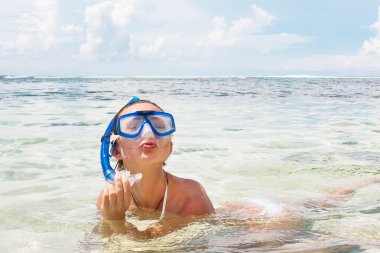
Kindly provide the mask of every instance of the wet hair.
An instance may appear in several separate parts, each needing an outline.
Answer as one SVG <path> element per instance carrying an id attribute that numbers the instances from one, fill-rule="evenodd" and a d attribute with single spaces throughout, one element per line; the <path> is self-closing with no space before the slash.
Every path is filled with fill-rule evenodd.
<path id="1" fill-rule="evenodd" d="M 123 110 L 136 104 L 145 103 L 151 104 L 151 105 L 155 106 L 162 111 L 164 111 L 162 108 L 155 103 L 151 101 L 147 100 L 140 100 L 127 104 L 120 109 L 117 113 L 114 119 L 113 126 L 113 133 L 116 135 L 118 135 L 117 128 L 117 122 Z M 115 170 L 120 170 L 118 171 L 124 170 L 124 165 L 122 160 L 118 160 L 115 166 Z M 163 163 L 164 167 L 166 164 L 164 161 Z"/>

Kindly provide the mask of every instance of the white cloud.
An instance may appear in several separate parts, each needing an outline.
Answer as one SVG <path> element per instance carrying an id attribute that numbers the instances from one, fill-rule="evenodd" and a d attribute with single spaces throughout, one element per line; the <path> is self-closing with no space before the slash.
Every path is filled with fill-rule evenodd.
<path id="1" fill-rule="evenodd" d="M 101 2 L 87 7 L 85 11 L 86 41 L 80 47 L 80 53 L 82 57 L 89 58 L 96 58 L 106 60 L 124 58 L 128 50 L 129 37 L 128 30 L 128 25 L 132 16 L 135 12 L 136 2 L 133 0 L 104 0 Z"/>
<path id="2" fill-rule="evenodd" d="M 140 58 L 145 58 L 151 56 L 156 56 L 160 54 L 162 49 L 165 44 L 165 39 L 162 37 L 158 37 L 153 43 L 153 44 L 144 45 L 139 48 L 137 53 Z M 163 56 L 162 54 L 161 56 Z"/>
<path id="3" fill-rule="evenodd" d="M 195 41 L 189 36 L 183 36 L 183 35 L 174 33 L 172 34 L 166 33 L 168 34 L 134 34 L 130 36 L 130 48 L 129 52 L 132 57 L 140 61 L 148 61 L 146 60 L 154 61 L 158 60 L 169 61 L 173 61 L 184 60 L 188 54 L 191 55 L 193 51 L 191 42 Z"/>
<path id="4" fill-rule="evenodd" d="M 272 24 L 274 17 L 266 11 L 254 5 L 251 6 L 252 13 L 252 17 L 242 17 L 237 20 L 233 20 L 229 26 L 224 17 L 215 16 L 212 21 L 213 29 L 208 35 L 207 39 L 200 40 L 197 44 L 199 46 L 207 45 L 212 46 L 233 46 L 237 43 L 247 38 L 247 36 L 261 32 L 264 28 Z"/>
<path id="5" fill-rule="evenodd" d="M 15 46 L 17 47 L 15 48 L 18 48 L 22 50 L 28 49 L 30 47 L 31 43 L 30 38 L 29 36 L 24 34 L 20 34 L 16 40 Z"/>
<path id="6" fill-rule="evenodd" d="M 9 56 L 16 54 L 20 54 L 23 53 L 27 50 L 31 49 L 32 47 L 33 42 L 31 40 L 30 36 L 26 34 L 20 34 L 16 37 L 14 42 L 8 41 L 0 41 L 0 56 L 4 57 Z"/>
<path id="7" fill-rule="evenodd" d="M 202 59 L 206 56 L 216 56 L 213 47 L 236 46 L 238 42 L 241 45 L 245 43 L 247 47 L 252 47 L 249 42 L 255 40 L 252 35 L 258 34 L 274 20 L 273 16 L 264 10 L 254 5 L 251 6 L 252 13 L 252 17 L 244 17 L 234 20 L 227 24 L 224 17 L 214 17 L 211 24 L 212 31 L 208 34 L 203 33 L 198 30 L 181 32 L 176 28 L 173 30 L 169 28 L 161 29 L 149 29 L 146 31 L 139 31 L 131 33 L 129 28 L 132 16 L 136 15 L 139 19 L 143 18 L 146 22 L 150 22 L 160 24 L 164 18 L 165 23 L 176 23 L 178 18 L 178 13 L 174 12 L 171 17 L 169 13 L 164 16 L 160 16 L 156 12 L 162 13 L 163 11 L 160 1 L 152 0 L 139 1 L 139 5 L 135 1 L 121 0 L 114 1 L 104 0 L 99 3 L 86 8 L 85 18 L 86 32 L 86 41 L 81 45 L 80 52 L 81 56 L 90 59 L 115 60 L 125 60 L 129 57 L 138 60 L 166 60 L 173 61 L 180 60 L 185 61 L 191 59 L 197 60 Z M 192 10 L 189 19 L 196 16 L 194 10 Z M 170 7 L 169 1 L 164 1 L 164 6 Z M 147 17 L 146 9 L 151 10 Z M 268 40 L 273 41 L 273 37 L 268 37 Z M 142 12 L 145 16 L 139 16 Z M 287 43 L 291 43 L 290 39 Z M 259 45 L 255 48 L 260 48 Z M 275 47 L 279 48 L 277 44 Z M 267 48 L 262 51 L 268 50 Z"/>
<path id="8" fill-rule="evenodd" d="M 372 37 L 367 40 L 365 40 L 360 50 L 359 49 L 359 54 L 360 56 L 371 55 L 376 55 L 380 56 L 380 6 L 378 9 L 378 20 L 373 24 L 369 27 L 371 28 L 376 32 L 375 37 Z"/>
<path id="9" fill-rule="evenodd" d="M 55 33 L 57 11 L 56 0 L 36 0 L 29 8 L 25 8 L 25 11 L 21 13 L 17 13 L 14 18 L 15 25 L 12 26 L 13 33 L 0 41 L 0 55 L 5 56 L 9 56 L 17 54 L 24 53 L 28 50 L 32 52 L 49 50 L 56 42 L 57 40 Z"/>
<path id="10" fill-rule="evenodd" d="M 41 45 L 43 50 L 47 50 L 56 42 L 55 29 L 57 12 L 56 1 L 54 0 L 37 0 L 34 4 L 34 8 L 32 12 L 22 15 L 20 22 L 23 30 L 28 33 L 30 40 L 35 42 L 35 45 Z"/>
<path id="11" fill-rule="evenodd" d="M 377 32 L 376 34 L 378 38 L 379 36 L 380 38 L 380 5 L 378 8 L 378 19 L 373 25 L 369 26 Z"/>
<path id="12" fill-rule="evenodd" d="M 255 33 L 259 32 L 264 28 L 270 25 L 271 25 L 275 18 L 275 17 L 263 9 L 260 8 L 255 5 L 252 5 L 251 8 L 253 14 L 253 18 L 242 18 L 236 21 L 233 21 L 231 29 L 232 32 L 235 33 L 241 34 L 242 33 Z"/>
<path id="13" fill-rule="evenodd" d="M 354 73 L 365 73 L 378 75 L 380 72 L 380 6 L 378 9 L 378 20 L 370 26 L 375 32 L 375 36 L 364 41 L 361 47 L 356 54 L 348 55 L 313 55 L 300 59 L 291 59 L 278 68 L 289 71 L 290 70 L 295 71 L 299 70 L 304 71 L 310 71 L 338 73 L 342 73 L 348 75 L 357 75 Z"/>
<path id="14" fill-rule="evenodd" d="M 233 36 L 233 34 L 229 33 L 227 24 L 224 17 L 218 17 L 218 16 L 213 18 L 212 23 L 214 28 L 212 32 L 209 34 L 207 39 L 205 42 L 201 41 L 197 44 L 201 46 L 204 44 L 208 45 L 223 46 L 231 46 L 235 44 L 238 39 L 239 41 L 239 37 L 238 37 Z"/>
<path id="15" fill-rule="evenodd" d="M 201 25 L 206 28 L 209 27 L 209 34 L 204 29 L 200 29 L 193 31 L 187 31 L 182 33 L 177 31 L 171 32 L 167 32 L 163 31 L 157 32 L 134 33 L 129 42 L 130 48 L 129 52 L 132 57 L 138 60 L 154 60 L 179 61 L 193 64 L 200 61 L 217 61 L 222 53 L 225 57 L 229 53 L 233 58 L 235 54 L 241 55 L 244 50 L 242 58 L 254 54 L 260 54 L 293 46 L 308 42 L 313 38 L 298 35 L 285 33 L 275 34 L 262 34 L 263 30 L 272 24 L 274 17 L 266 11 L 254 5 L 251 6 L 252 14 L 250 17 L 243 17 L 227 22 L 225 17 L 216 16 L 212 19 L 211 24 Z"/>
<path id="16" fill-rule="evenodd" d="M 120 66 L 126 65 L 137 68 L 150 64 L 169 67 L 202 69 L 205 73 L 214 65 L 229 70 L 232 62 L 235 66 L 246 66 L 247 73 L 253 69 L 269 70 L 273 72 L 277 70 L 290 72 L 305 71 L 335 72 L 342 71 L 380 71 L 380 6 L 378 10 L 379 16 L 370 27 L 375 33 L 363 41 L 362 46 L 350 55 L 312 55 L 307 45 L 314 37 L 294 34 L 286 30 L 275 33 L 268 33 L 270 27 L 275 24 L 276 19 L 273 14 L 256 5 L 251 5 L 247 15 L 240 16 L 233 10 L 229 11 L 226 7 L 214 8 L 213 4 L 184 0 L 90 0 L 82 1 L 70 0 L 66 2 L 54 0 L 13 0 L 12 4 L 0 3 L 0 30 L 2 36 L 0 40 L 0 63 L 6 66 L 10 59 L 22 58 L 34 63 L 36 59 L 42 62 L 55 61 L 61 56 L 62 66 L 73 59 L 80 61 L 79 57 L 94 60 L 92 64 L 112 62 Z M 294 55 L 308 52 L 307 56 L 303 58 Z M 286 49 L 306 47 L 299 51 Z M 291 52 L 293 58 L 287 58 Z M 312 35 L 314 30 L 309 30 Z"/>
<path id="17" fill-rule="evenodd" d="M 359 52 L 359 55 L 380 55 L 380 37 L 372 37 L 365 41 L 364 42 Z"/>
<path id="18" fill-rule="evenodd" d="M 294 34 L 284 33 L 279 33 L 277 34 L 271 34 L 259 35 L 251 36 L 246 43 L 247 48 L 249 46 L 257 51 L 261 54 L 266 54 L 271 52 L 275 50 L 279 50 L 294 47 L 298 47 L 298 46 L 309 42 L 314 39 L 311 37 Z"/>
<path id="19" fill-rule="evenodd" d="M 62 25 L 61 28 L 63 31 L 68 32 L 82 32 L 83 29 L 82 28 L 80 25 L 64 24 L 66 25 Z"/>
<path id="20" fill-rule="evenodd" d="M 212 19 L 212 31 L 204 37 L 200 37 L 194 44 L 197 48 L 203 48 L 206 52 L 203 54 L 213 57 L 218 54 L 221 50 L 230 50 L 231 56 L 238 52 L 246 51 L 245 56 L 239 56 L 244 57 L 269 53 L 273 51 L 295 46 L 310 42 L 313 38 L 308 36 L 304 36 L 288 33 L 268 34 L 264 33 L 265 28 L 270 27 L 275 19 L 275 17 L 265 10 L 255 5 L 251 5 L 252 16 L 239 18 L 228 23 L 225 17 L 221 17 L 217 16 Z"/>
<path id="21" fill-rule="evenodd" d="M 380 70 L 380 57 L 372 55 L 368 56 L 358 55 L 314 55 L 310 56 L 300 59 L 292 59 L 287 61 L 276 68 L 279 69 L 289 71 L 321 72 L 348 75 L 356 75 L 355 73 L 369 73 L 378 74 Z"/>
<path id="22" fill-rule="evenodd" d="M 135 11 L 134 2 L 133 0 L 127 0 L 122 1 L 114 1 L 114 6 L 111 13 L 111 16 L 113 24 L 118 27 L 123 28 L 127 26 L 129 22 L 131 17 Z"/>

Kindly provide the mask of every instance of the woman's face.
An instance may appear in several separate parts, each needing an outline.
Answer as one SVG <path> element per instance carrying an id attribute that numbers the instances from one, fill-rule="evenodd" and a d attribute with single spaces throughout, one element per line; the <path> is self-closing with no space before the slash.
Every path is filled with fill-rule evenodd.
<path id="1" fill-rule="evenodd" d="M 172 149 L 172 140 L 171 142 L 172 135 L 161 137 L 154 134 L 149 124 L 144 124 L 142 132 L 135 138 L 127 138 L 120 136 L 118 141 L 119 157 L 116 156 L 117 159 L 122 159 L 124 166 L 129 170 L 134 170 L 138 168 L 142 168 L 148 165 L 154 165 L 161 166 L 167 160 L 171 153 Z M 120 116 L 138 111 L 162 111 L 159 108 L 149 103 L 138 103 L 124 109 L 121 113 Z"/>

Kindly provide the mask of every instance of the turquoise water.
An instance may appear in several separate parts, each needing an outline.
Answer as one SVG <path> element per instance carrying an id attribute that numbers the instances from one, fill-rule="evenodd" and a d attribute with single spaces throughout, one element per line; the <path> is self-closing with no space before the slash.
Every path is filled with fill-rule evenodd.
<path id="1" fill-rule="evenodd" d="M 362 181 L 380 173 L 380 78 L 309 78 L 265 77 L 161 78 L 57 78 L 9 77 L 0 76 L 0 156 L 1 160 L 0 179 L 0 231 L 2 252 L 115 252 L 132 251 L 211 252 L 322 252 L 380 252 L 380 184 L 365 187 L 333 209 L 306 208 L 302 203 L 312 199 L 324 199 L 325 194 L 336 187 Z M 114 113 L 134 95 L 154 101 L 175 116 L 177 128 L 174 138 L 174 150 L 165 169 L 178 176 L 195 179 L 202 183 L 215 206 L 220 207 L 231 201 L 269 201 L 290 210 L 292 219 L 299 219 L 302 225 L 265 228 L 256 225 L 267 221 L 236 213 L 221 213 L 158 239 L 137 242 L 122 234 L 104 238 L 93 231 L 100 219 L 95 204 L 98 192 L 105 184 L 98 161 L 100 137 Z"/>

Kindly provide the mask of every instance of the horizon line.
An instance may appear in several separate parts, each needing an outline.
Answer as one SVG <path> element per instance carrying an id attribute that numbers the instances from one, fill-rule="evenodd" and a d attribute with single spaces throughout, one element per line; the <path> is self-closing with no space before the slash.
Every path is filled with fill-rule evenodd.
<path id="1" fill-rule="evenodd" d="M 358 78 L 362 78 L 375 79 L 380 78 L 380 76 L 353 76 L 315 75 L 302 74 L 278 75 L 124 75 L 83 75 L 57 76 L 51 76 L 17 75 L 11 75 L 1 74 L 0 79 L 26 79 L 30 78 L 41 79 L 59 79 L 80 78 L 97 79 L 95 78 L 103 79 L 115 79 L 138 78 L 243 78 L 241 79 L 248 78 L 327 78 L 351 78 L 353 79 Z"/>

